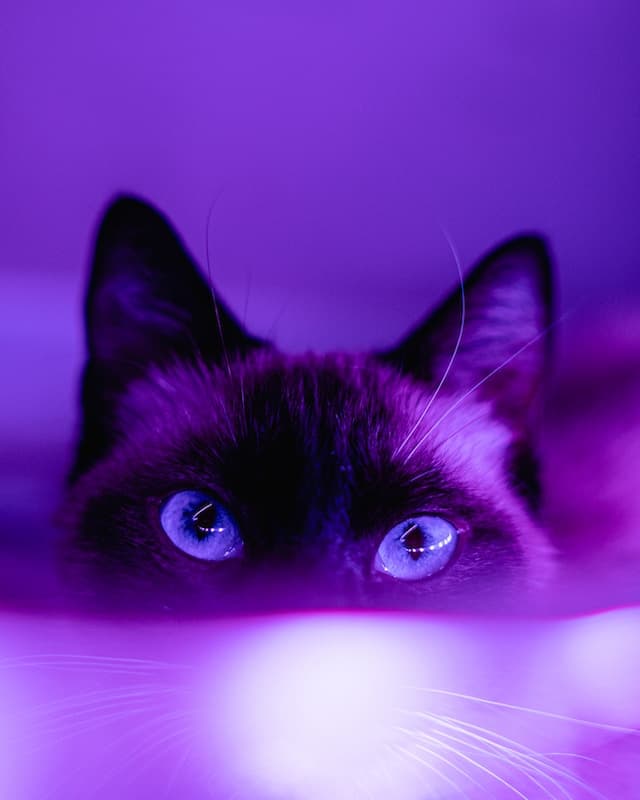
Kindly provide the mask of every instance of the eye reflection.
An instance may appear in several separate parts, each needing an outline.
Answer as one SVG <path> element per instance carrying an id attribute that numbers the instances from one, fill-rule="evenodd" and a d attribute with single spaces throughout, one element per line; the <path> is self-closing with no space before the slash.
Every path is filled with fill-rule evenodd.
<path id="1" fill-rule="evenodd" d="M 203 537 L 215 532 L 223 532 L 224 528 L 217 524 L 219 516 L 218 510 L 213 502 L 208 502 L 193 514 L 192 520 L 199 535 Z"/>
<path id="2" fill-rule="evenodd" d="M 374 568 L 378 571 L 400 580 L 410 581 L 423 579 L 431 576 L 442 570 L 452 559 L 456 550 L 458 538 L 458 532 L 452 524 L 441 517 L 425 515 L 409 519 L 391 529 L 382 541 L 376 554 Z"/>
<path id="3" fill-rule="evenodd" d="M 197 490 L 188 490 L 175 493 L 166 500 L 160 511 L 160 521 L 163 529 L 173 544 L 184 552 L 200 560 L 220 561 L 238 557 L 242 554 L 243 542 L 236 524 L 230 512 L 207 493 Z"/>
<path id="4" fill-rule="evenodd" d="M 416 523 L 413 523 L 401 538 L 401 541 L 412 559 L 417 562 L 425 551 L 425 539 L 422 531 Z"/>

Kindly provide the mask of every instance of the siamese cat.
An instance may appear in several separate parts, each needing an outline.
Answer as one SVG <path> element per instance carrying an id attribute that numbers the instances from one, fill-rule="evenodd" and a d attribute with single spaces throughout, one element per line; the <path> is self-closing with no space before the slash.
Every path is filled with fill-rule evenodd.
<path id="1" fill-rule="evenodd" d="M 552 267 L 546 243 L 534 234 L 509 239 L 483 257 L 448 298 L 385 352 L 287 355 L 245 329 L 211 288 L 165 217 L 138 198 L 120 197 L 107 210 L 98 230 L 85 307 L 88 356 L 82 382 L 82 422 L 61 516 L 66 533 L 63 554 L 69 582 L 88 604 L 114 602 L 139 607 L 209 611 L 256 604 L 393 605 L 415 608 L 503 608 L 551 581 L 557 546 L 544 520 L 536 432 L 549 362 L 553 320 Z"/>

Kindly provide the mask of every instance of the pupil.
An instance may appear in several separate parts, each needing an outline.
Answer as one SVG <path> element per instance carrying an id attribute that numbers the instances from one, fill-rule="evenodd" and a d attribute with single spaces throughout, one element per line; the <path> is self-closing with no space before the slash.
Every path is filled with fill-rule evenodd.
<path id="1" fill-rule="evenodd" d="M 215 526 L 217 518 L 217 513 L 215 505 L 213 503 L 209 503 L 194 513 L 192 519 L 198 529 L 203 532 L 206 533 L 210 532 Z"/>
<path id="2" fill-rule="evenodd" d="M 401 539 L 402 543 L 412 559 L 416 561 L 421 557 L 424 551 L 424 535 L 418 524 L 412 524 L 404 534 Z"/>

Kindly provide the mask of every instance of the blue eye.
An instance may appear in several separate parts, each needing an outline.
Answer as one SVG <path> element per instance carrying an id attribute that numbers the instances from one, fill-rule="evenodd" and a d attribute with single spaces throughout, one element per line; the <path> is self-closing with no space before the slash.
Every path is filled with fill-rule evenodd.
<path id="1" fill-rule="evenodd" d="M 419 516 L 409 519 L 392 528 L 382 541 L 376 554 L 374 565 L 376 570 L 398 579 L 407 581 L 418 580 L 431 576 L 443 569 L 451 560 L 455 552 L 458 539 L 458 532 L 452 524 L 440 517 L 434 516 Z"/>
<path id="2" fill-rule="evenodd" d="M 166 500 L 160 511 L 160 522 L 166 534 L 177 547 L 186 553 L 199 559 L 214 561 L 220 561 L 238 557 L 242 554 L 243 542 L 234 519 L 226 509 L 212 497 L 204 492 L 196 490 L 188 490 L 175 493 Z"/>

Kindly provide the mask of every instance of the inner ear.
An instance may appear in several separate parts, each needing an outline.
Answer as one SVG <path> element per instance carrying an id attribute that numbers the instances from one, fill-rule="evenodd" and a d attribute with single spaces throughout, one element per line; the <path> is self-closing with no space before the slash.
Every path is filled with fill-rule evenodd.
<path id="1" fill-rule="evenodd" d="M 109 206 L 98 229 L 85 305 L 85 315 L 88 358 L 84 373 L 82 394 L 83 412 L 82 430 L 72 479 L 108 451 L 113 435 L 113 420 L 119 398 L 131 381 L 143 375 L 151 368 L 177 361 L 202 361 L 213 366 L 243 355 L 265 343 L 246 332 L 221 300 L 215 296 L 181 241 L 164 216 L 143 201 L 132 197 L 120 197 Z"/>
<path id="2" fill-rule="evenodd" d="M 169 358 L 202 356 L 209 361 L 221 362 L 224 357 L 256 347 L 260 342 L 246 333 L 221 300 L 216 298 L 180 239 L 163 215 L 141 200 L 131 197 L 120 197 L 107 208 L 98 231 L 85 308 L 89 357 L 110 365 L 110 369 L 126 372 L 128 363 L 135 369 L 163 362 Z"/>
<path id="3" fill-rule="evenodd" d="M 415 378 L 435 387 L 447 372 L 442 390 L 457 393 L 472 391 L 492 402 L 497 414 L 517 427 L 525 425 L 531 403 L 544 378 L 549 354 L 549 329 L 552 311 L 551 264 L 546 244 L 540 237 L 526 235 L 509 240 L 490 252 L 469 272 L 462 286 L 452 292 L 436 311 L 419 323 L 396 347 L 381 355 L 382 359 Z"/>

